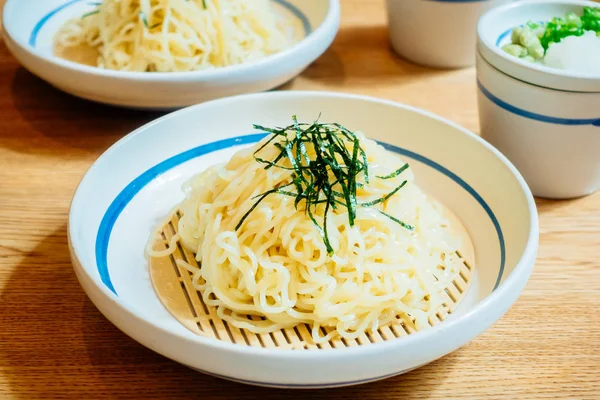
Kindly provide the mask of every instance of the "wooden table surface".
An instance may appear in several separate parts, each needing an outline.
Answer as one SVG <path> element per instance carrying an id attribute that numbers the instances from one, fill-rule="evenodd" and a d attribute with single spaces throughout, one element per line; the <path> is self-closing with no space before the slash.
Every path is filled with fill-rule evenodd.
<path id="1" fill-rule="evenodd" d="M 248 387 L 199 374 L 151 352 L 120 332 L 95 309 L 80 287 L 71 268 L 67 246 L 66 229 L 70 199 L 88 166 L 117 139 L 160 114 L 111 108 L 86 102 L 59 92 L 21 68 L 0 41 L 0 399 L 104 399 L 121 398 L 168 399 L 183 398 L 224 399 L 277 398 L 288 399 L 421 399 L 600 398 L 600 193 L 576 201 L 539 201 L 541 236 L 539 258 L 530 281 L 520 299 L 498 323 L 467 346 L 442 359 L 403 376 L 352 388 L 305 392 Z M 284 88 L 341 91 L 372 95 L 424 108 L 478 131 L 474 70 L 436 71 L 414 66 L 394 56 L 388 48 L 383 0 L 343 0 L 342 28 L 332 47 L 313 66 Z"/>

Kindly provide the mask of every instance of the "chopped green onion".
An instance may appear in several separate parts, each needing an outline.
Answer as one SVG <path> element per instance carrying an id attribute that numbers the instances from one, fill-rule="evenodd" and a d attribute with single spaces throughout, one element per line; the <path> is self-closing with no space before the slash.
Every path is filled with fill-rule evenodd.
<path id="1" fill-rule="evenodd" d="M 528 61 L 542 59 L 550 46 L 555 43 L 559 43 L 563 39 L 570 36 L 581 36 L 588 31 L 594 31 L 600 38 L 600 8 L 587 6 L 583 8 L 582 16 L 572 12 L 568 13 L 563 17 L 556 17 L 545 23 L 529 22 L 523 26 L 518 27 L 513 30 L 511 38 L 511 43 L 503 46 L 503 50 L 512 55 Z"/>
<path id="2" fill-rule="evenodd" d="M 600 32 L 600 8 L 588 7 L 584 7 L 582 16 L 579 16 L 574 13 L 569 13 L 563 18 L 554 18 L 546 24 L 545 30 L 540 40 L 543 47 L 547 50 L 550 44 L 559 42 L 564 38 L 570 36 L 581 36 L 587 31 Z"/>

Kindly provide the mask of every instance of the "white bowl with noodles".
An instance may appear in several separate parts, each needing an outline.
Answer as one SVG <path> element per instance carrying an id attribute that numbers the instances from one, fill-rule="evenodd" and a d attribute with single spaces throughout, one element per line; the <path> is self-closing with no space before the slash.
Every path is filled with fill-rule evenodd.
<path id="1" fill-rule="evenodd" d="M 3 29 L 5 41 L 10 51 L 25 68 L 57 88 L 76 96 L 97 102 L 126 107 L 146 109 L 174 109 L 228 96 L 264 91 L 278 87 L 298 75 L 330 46 L 338 30 L 340 21 L 340 0 L 270 0 L 271 7 L 290 41 L 290 46 L 280 51 L 262 58 L 224 67 L 184 72 L 132 72 L 111 70 L 85 64 L 94 64 L 97 55 L 90 55 L 89 51 L 74 51 L 63 57 L 56 56 L 54 38 L 60 28 L 68 21 L 94 11 L 95 3 L 83 0 L 7 0 L 3 13 Z"/>
<path id="2" fill-rule="evenodd" d="M 122 139 L 97 160 L 80 183 L 71 206 L 68 231 L 71 255 L 76 274 L 85 292 L 102 313 L 122 331 L 150 349 L 201 372 L 244 383 L 267 386 L 295 388 L 321 388 L 359 384 L 401 374 L 437 359 L 468 343 L 498 320 L 518 298 L 528 280 L 536 258 L 539 234 L 536 207 L 528 187 L 514 166 L 494 148 L 474 134 L 433 114 L 396 103 L 362 96 L 319 92 L 284 92 L 240 96 L 208 102 L 173 113 L 143 127 Z M 355 341 L 329 343 L 300 349 L 289 348 L 295 338 L 280 332 L 255 336 L 230 329 L 220 330 L 222 322 L 213 315 L 196 319 L 198 326 L 210 320 L 212 325 L 202 334 L 195 333 L 174 318 L 158 297 L 152 283 L 144 247 L 158 224 L 183 198 L 182 185 L 191 177 L 211 166 L 224 162 L 237 151 L 265 137 L 263 131 L 253 129 L 253 123 L 268 126 L 287 126 L 293 114 L 303 121 L 312 121 L 320 114 L 323 121 L 336 122 L 378 141 L 388 150 L 409 163 L 417 183 L 427 194 L 440 201 L 463 225 L 466 237 L 471 237 L 474 258 L 465 271 L 469 279 L 454 281 L 446 294 L 463 299 L 450 315 L 419 332 L 379 329 Z M 173 293 L 188 284 L 186 274 L 172 285 Z M 196 307 L 197 293 L 191 292 L 189 307 Z M 198 314 L 213 313 L 198 309 Z"/>

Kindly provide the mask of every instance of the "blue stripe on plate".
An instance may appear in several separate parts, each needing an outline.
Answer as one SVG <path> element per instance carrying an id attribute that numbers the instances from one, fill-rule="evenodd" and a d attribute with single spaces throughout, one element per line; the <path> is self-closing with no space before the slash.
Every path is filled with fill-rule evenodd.
<path id="1" fill-rule="evenodd" d="M 491 101 L 503 109 L 517 115 L 530 119 L 542 122 L 553 124 L 573 126 L 582 126 L 587 125 L 600 126 L 600 118 L 588 119 L 573 119 L 554 117 L 546 116 L 527 111 L 511 105 L 500 99 L 487 90 L 479 80 L 477 84 L 480 91 L 484 95 Z"/>
<path id="2" fill-rule="evenodd" d="M 267 135 L 262 133 L 226 139 L 199 146 L 174 156 L 162 162 L 151 168 L 135 179 L 116 197 L 109 207 L 100 224 L 95 246 L 96 250 L 97 267 L 102 281 L 111 291 L 117 294 L 111 281 L 108 269 L 107 258 L 108 246 L 111 233 L 115 223 L 123 210 L 136 194 L 149 183 L 160 175 L 177 166 L 192 159 L 220 150 L 235 146 L 257 142 Z"/>
<path id="3" fill-rule="evenodd" d="M 393 145 L 380 142 L 386 149 L 413 159 L 426 165 L 440 172 L 448 177 L 460 186 L 472 196 L 482 207 L 492 222 L 498 236 L 500 251 L 500 266 L 498 275 L 494 287 L 493 291 L 499 286 L 505 269 L 505 253 L 506 253 L 504 236 L 499 222 L 493 211 L 478 192 L 464 180 L 454 173 L 438 163 L 419 154 L 413 152 Z"/>
<path id="4" fill-rule="evenodd" d="M 293 4 L 285 0 L 271 0 L 278 3 L 286 8 L 297 18 L 302 22 L 304 31 L 306 36 L 312 33 L 313 29 L 306 15 L 298 8 Z"/>
<path id="5" fill-rule="evenodd" d="M 244 144 L 254 143 L 265 137 L 265 133 L 260 133 L 225 139 L 199 146 L 174 156 L 151 168 L 135 179 L 120 192 L 108 208 L 100 224 L 96 240 L 95 248 L 98 272 L 103 283 L 114 293 L 118 295 L 112 283 L 107 263 L 109 241 L 114 226 L 118 218 L 129 202 L 148 184 L 162 174 L 175 167 L 192 159 L 220 150 Z M 501 282 L 505 266 L 505 242 L 501 227 L 494 213 L 482 197 L 470 185 L 457 175 L 438 163 L 414 152 L 392 145 L 380 142 L 385 148 L 398 154 L 408 157 L 424 164 L 442 173 L 468 192 L 482 207 L 490 219 L 497 232 L 501 255 L 499 273 L 494 287 L 494 291 Z"/>
<path id="6" fill-rule="evenodd" d="M 30 46 L 35 47 L 36 45 L 37 39 L 40 31 L 47 22 L 56 14 L 74 4 L 75 4 L 80 2 L 84 0 L 71 0 L 51 11 L 46 15 L 35 25 L 33 30 L 30 36 L 29 43 Z"/>
<path id="7" fill-rule="evenodd" d="M 85 0 L 71 0 L 54 9 L 44 16 L 34 27 L 30 36 L 29 43 L 30 46 L 35 48 L 40 31 L 50 19 L 58 13 L 74 4 L 81 2 Z M 308 18 L 302 11 L 293 4 L 285 0 L 271 0 L 281 5 L 287 9 L 296 17 L 301 21 L 306 36 L 312 33 L 312 27 Z"/>
<path id="8" fill-rule="evenodd" d="M 512 35 L 512 30 L 513 32 L 514 28 L 511 28 L 502 33 L 501 34 L 498 38 L 496 42 L 496 46 L 499 47 L 500 47 L 501 43 L 510 35 Z"/>

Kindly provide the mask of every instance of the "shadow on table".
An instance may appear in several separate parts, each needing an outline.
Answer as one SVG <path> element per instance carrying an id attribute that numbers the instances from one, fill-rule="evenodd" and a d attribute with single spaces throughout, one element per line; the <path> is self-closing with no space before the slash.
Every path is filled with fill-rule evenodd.
<path id="1" fill-rule="evenodd" d="M 380 83 L 384 77 L 398 84 L 413 82 L 417 78 L 435 77 L 448 73 L 448 71 L 433 69 L 416 65 L 405 60 L 395 54 L 389 45 L 387 34 L 387 27 L 382 25 L 374 25 L 372 26 L 360 26 L 342 27 L 331 47 L 318 59 L 303 72 L 301 78 L 326 87 L 335 87 L 344 90 L 343 84 L 351 80 L 352 88 L 359 88 L 365 85 L 371 85 L 375 82 Z M 293 81 L 281 87 L 283 89 L 292 89 Z"/>
<path id="2" fill-rule="evenodd" d="M 10 125 L 19 131 L 2 133 L 4 146 L 12 147 L 14 151 L 58 157 L 82 155 L 88 153 L 98 154 L 129 132 L 161 115 L 160 113 L 112 107 L 95 103 L 69 95 L 53 87 L 24 69 L 19 67 L 15 72 L 10 87 L 9 95 L 18 120 Z"/>
<path id="3" fill-rule="evenodd" d="M 563 210 L 565 211 L 571 208 L 575 210 L 583 206 L 581 205 L 589 200 L 587 196 L 583 197 L 571 199 L 549 199 L 535 198 L 537 208 L 540 215 L 543 215 L 548 212 L 556 212 L 559 210 Z"/>
<path id="4" fill-rule="evenodd" d="M 429 392 L 450 376 L 460 352 L 410 373 L 380 382 L 349 388 L 314 391 L 292 391 L 250 387 L 210 377 L 191 370 L 148 350 L 127 337 L 104 318 L 87 298 L 77 282 L 68 257 L 66 226 L 61 226 L 51 235 L 44 238 L 33 251 L 21 254 L 16 250 L 8 257 L 19 257 L 18 267 L 4 284 L 0 296 L 0 373 L 12 398 L 29 400 L 58 398 L 65 399 L 137 398 L 150 399 L 200 398 L 209 399 L 230 399 L 234 398 L 255 399 L 273 398 L 290 399 L 325 399 L 340 398 L 381 399 L 384 392 L 386 398 L 419 399 L 427 398 Z"/>
<path id="5" fill-rule="evenodd" d="M 16 114 L 17 121 L 10 121 L 14 132 L 1 132 L 3 145 L 19 152 L 62 158 L 66 155 L 74 157 L 98 154 L 129 132 L 165 113 L 118 108 L 99 104 L 74 97 L 54 88 L 21 67 L 16 67 L 7 89 L 8 96 L 7 107 L 14 107 L 15 113 L 3 109 L 7 115 Z M 364 86 L 371 88 L 374 82 L 381 82 L 382 78 L 393 80 L 395 84 L 409 84 L 417 78 L 424 79 L 438 76 L 447 72 L 417 66 L 401 59 L 389 49 L 386 29 L 383 25 L 342 28 L 331 47 L 301 74 L 299 79 L 291 81 L 276 89 L 283 90 L 295 88 L 294 82 L 302 80 L 304 89 L 328 89 L 343 92 L 345 83 L 350 82 L 354 91 L 361 91 Z"/>

